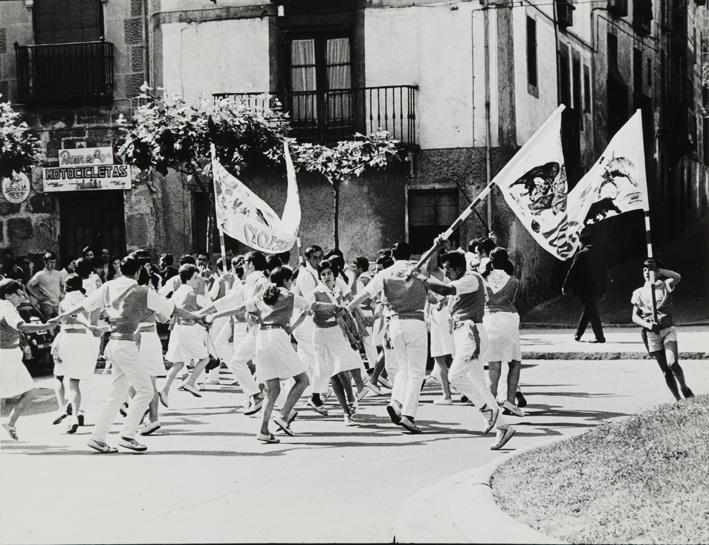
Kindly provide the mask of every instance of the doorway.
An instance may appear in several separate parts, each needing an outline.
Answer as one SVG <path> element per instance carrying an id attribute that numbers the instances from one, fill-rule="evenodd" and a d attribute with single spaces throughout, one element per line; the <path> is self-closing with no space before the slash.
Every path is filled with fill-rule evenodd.
<path id="1" fill-rule="evenodd" d="M 90 246 L 98 251 L 102 248 L 108 248 L 113 256 L 124 256 L 126 251 L 125 236 L 124 201 L 122 191 L 102 190 L 98 191 L 72 192 L 62 193 L 60 199 L 60 257 L 63 265 L 71 260 L 81 256 L 82 247 Z"/>

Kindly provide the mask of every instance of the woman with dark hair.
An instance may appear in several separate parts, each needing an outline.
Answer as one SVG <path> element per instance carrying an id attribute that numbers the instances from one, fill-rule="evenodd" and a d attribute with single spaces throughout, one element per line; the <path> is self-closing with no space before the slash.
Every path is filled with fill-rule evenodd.
<path id="1" fill-rule="evenodd" d="M 82 311 L 68 318 L 62 323 L 60 332 L 55 339 L 52 352 L 55 360 L 55 375 L 61 383 L 63 378 L 69 381 L 64 383 L 68 390 L 68 399 L 69 403 L 66 414 L 71 416 L 66 432 L 72 434 L 76 432 L 79 426 L 84 425 L 84 417 L 81 409 L 82 395 L 80 382 L 91 377 L 95 369 L 99 351 L 100 339 L 99 332 L 95 323 L 91 322 L 90 312 Z M 80 305 L 86 297 L 82 279 L 77 274 L 71 274 L 65 281 L 64 286 L 65 296 L 59 306 L 59 312 L 63 313 Z"/>
<path id="2" fill-rule="evenodd" d="M 120 269 L 121 258 L 117 257 L 111 257 L 109 264 L 109 268 L 107 276 L 107 281 L 109 281 L 122 276 Z"/>
<path id="3" fill-rule="evenodd" d="M 295 307 L 305 308 L 309 305 L 306 300 L 290 292 L 293 273 L 288 267 L 283 266 L 273 270 L 269 277 L 271 284 L 263 291 L 241 305 L 212 315 L 210 321 L 245 310 L 249 312 L 260 312 L 261 319 L 255 342 L 254 364 L 256 368 L 256 382 L 265 385 L 265 397 L 262 410 L 260 428 L 256 439 L 265 443 L 277 443 L 280 441 L 269 431 L 269 424 L 274 406 L 281 389 L 281 381 L 293 378 L 294 382 L 279 413 L 273 420 L 277 427 L 288 435 L 293 435 L 290 425 L 297 415 L 294 406 L 309 384 L 305 368 L 290 342 L 289 323 Z"/>
<path id="4" fill-rule="evenodd" d="M 313 345 L 317 364 L 316 368 L 323 370 L 327 369 L 333 390 L 343 410 L 345 425 L 351 425 L 355 410 L 355 397 L 352 388 L 351 370 L 359 369 L 361 361 L 353 350 L 339 325 L 338 314 L 343 312 L 344 295 L 336 285 L 333 265 L 325 259 L 318 268 L 320 281 L 313 292 L 311 298 L 311 308 L 314 326 L 313 335 Z"/>
<path id="5" fill-rule="evenodd" d="M 22 351 L 20 347 L 20 334 L 54 329 L 55 324 L 27 324 L 17 312 L 17 308 L 25 299 L 22 283 L 12 279 L 2 279 L 0 283 L 0 400 L 12 398 L 17 398 L 7 422 L 1 425 L 12 439 L 19 440 L 15 426 L 20 415 L 24 412 L 34 396 L 34 382 L 22 361 Z"/>
<path id="6" fill-rule="evenodd" d="M 524 416 L 523 410 L 514 403 L 518 389 L 521 366 L 521 353 L 519 327 L 519 316 L 514 303 L 519 284 L 518 279 L 512 276 L 515 267 L 510 260 L 506 249 L 498 247 L 491 251 L 485 270 L 482 275 L 486 293 L 485 312 L 483 318 L 483 325 L 488 337 L 487 349 L 484 355 L 488 365 L 491 393 L 497 398 L 502 362 L 508 362 L 507 386 L 506 397 L 502 404 L 509 413 L 520 417 Z"/>

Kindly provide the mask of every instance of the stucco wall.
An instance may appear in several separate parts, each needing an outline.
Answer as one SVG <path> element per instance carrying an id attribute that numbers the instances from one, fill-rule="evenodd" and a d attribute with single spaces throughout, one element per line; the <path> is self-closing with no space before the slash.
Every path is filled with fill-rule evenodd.
<path id="1" fill-rule="evenodd" d="M 269 25 L 267 18 L 164 24 L 162 28 L 163 86 L 168 93 L 180 95 L 191 101 L 197 100 L 201 95 L 209 98 L 212 93 L 227 92 L 262 92 L 270 90 Z"/>

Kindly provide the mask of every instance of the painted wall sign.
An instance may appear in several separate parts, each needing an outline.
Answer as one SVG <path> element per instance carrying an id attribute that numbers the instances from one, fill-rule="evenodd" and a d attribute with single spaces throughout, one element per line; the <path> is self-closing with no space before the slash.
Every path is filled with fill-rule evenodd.
<path id="1" fill-rule="evenodd" d="M 129 165 L 115 164 L 113 160 L 113 152 L 111 147 L 103 147 L 99 148 L 84 148 L 59 150 L 59 166 L 42 168 L 43 192 L 75 191 L 80 190 L 101 190 L 112 189 L 127 190 L 131 189 L 131 177 Z"/>
<path id="2" fill-rule="evenodd" d="M 25 201 L 28 198 L 30 190 L 30 182 L 27 176 L 23 173 L 13 172 L 12 177 L 2 178 L 2 193 L 6 200 L 12 203 L 18 204 Z"/>

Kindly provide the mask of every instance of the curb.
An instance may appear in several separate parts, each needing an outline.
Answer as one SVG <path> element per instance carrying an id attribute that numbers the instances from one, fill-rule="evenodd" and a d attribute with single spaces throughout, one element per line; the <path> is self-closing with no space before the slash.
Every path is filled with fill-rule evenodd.
<path id="1" fill-rule="evenodd" d="M 653 358 L 646 352 L 594 352 L 570 351 L 566 352 L 562 351 L 542 351 L 538 352 L 530 351 L 522 351 L 522 360 L 649 360 Z M 709 359 L 709 352 L 679 352 L 679 360 L 702 360 Z"/>
<path id="2" fill-rule="evenodd" d="M 520 330 L 531 329 L 569 329 L 576 330 L 579 322 L 569 323 L 532 322 L 522 322 L 520 325 Z M 633 328 L 639 328 L 635 323 L 603 323 L 603 329 L 610 329 Z M 675 327 L 686 327 L 709 326 L 709 320 L 697 320 L 699 321 L 675 323 Z"/>
<path id="3" fill-rule="evenodd" d="M 393 529 L 393 543 L 454 543 L 561 544 L 565 542 L 539 532 L 502 511 L 494 499 L 490 482 L 495 470 L 513 457 L 569 439 L 581 434 L 583 430 L 566 436 L 554 438 L 541 444 L 524 447 L 485 465 L 460 472 L 421 490 L 405 501 L 398 512 Z"/>

